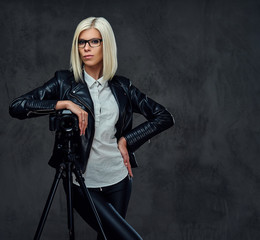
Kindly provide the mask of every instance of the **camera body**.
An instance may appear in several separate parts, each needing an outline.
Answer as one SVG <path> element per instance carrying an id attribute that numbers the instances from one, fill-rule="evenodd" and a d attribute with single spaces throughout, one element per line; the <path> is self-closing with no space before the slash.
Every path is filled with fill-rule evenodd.
<path id="1" fill-rule="evenodd" d="M 51 114 L 49 117 L 49 127 L 50 131 L 55 131 L 67 133 L 72 132 L 78 132 L 79 130 L 79 125 L 77 116 L 70 111 L 68 110 L 60 110 L 62 111 L 58 111 L 54 114 Z"/>

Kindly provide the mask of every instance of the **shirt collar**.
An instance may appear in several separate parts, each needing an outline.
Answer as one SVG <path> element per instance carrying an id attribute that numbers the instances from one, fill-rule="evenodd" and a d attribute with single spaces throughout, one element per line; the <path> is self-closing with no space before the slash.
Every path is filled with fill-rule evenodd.
<path id="1" fill-rule="evenodd" d="M 105 80 L 104 80 L 103 76 L 100 78 L 96 80 L 92 77 L 84 70 L 84 77 L 85 81 L 90 89 L 91 88 L 92 88 L 97 81 L 102 87 L 105 87 L 107 85 L 107 81 Z"/>

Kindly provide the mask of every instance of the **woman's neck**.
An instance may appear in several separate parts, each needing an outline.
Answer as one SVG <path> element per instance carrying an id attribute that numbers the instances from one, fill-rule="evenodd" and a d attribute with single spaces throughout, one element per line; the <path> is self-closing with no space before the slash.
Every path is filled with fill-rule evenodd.
<path id="1" fill-rule="evenodd" d="M 92 67 L 90 67 L 85 65 L 84 68 L 85 70 L 88 74 L 89 75 L 96 80 L 98 80 L 101 76 L 102 78 L 103 72 L 103 66 L 101 67 L 96 67 L 98 66 Z"/>

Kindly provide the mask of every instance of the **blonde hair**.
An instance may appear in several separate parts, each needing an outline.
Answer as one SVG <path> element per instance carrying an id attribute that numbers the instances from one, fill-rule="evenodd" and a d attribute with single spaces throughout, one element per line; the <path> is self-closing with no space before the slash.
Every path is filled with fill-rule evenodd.
<path id="1" fill-rule="evenodd" d="M 103 46 L 103 77 L 106 81 L 112 79 L 115 74 L 117 70 L 118 65 L 117 60 L 117 48 L 114 34 L 111 26 L 105 18 L 101 17 L 90 17 L 81 21 L 78 25 L 75 31 L 72 43 L 70 62 L 70 67 L 73 72 L 74 76 L 76 82 L 83 81 L 82 67 L 83 63 L 80 57 L 78 49 L 78 39 L 81 32 L 88 29 L 93 28 L 97 29 L 100 33 L 102 38 Z"/>

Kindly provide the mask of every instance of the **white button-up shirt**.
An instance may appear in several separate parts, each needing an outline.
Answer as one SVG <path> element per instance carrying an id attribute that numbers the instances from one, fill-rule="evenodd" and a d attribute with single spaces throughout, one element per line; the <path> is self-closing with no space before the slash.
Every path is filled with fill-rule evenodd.
<path id="1" fill-rule="evenodd" d="M 124 164 L 123 159 L 117 145 L 117 140 L 115 136 L 116 130 L 115 125 L 119 117 L 119 110 L 118 105 L 112 93 L 107 81 L 102 77 L 96 80 L 89 75 L 84 71 L 84 77 L 89 89 L 94 106 L 95 124 L 95 133 L 89 158 L 86 171 L 83 175 L 87 187 L 91 187 L 93 188 L 109 186 L 117 183 L 126 177 L 128 173 L 127 169 Z"/>

